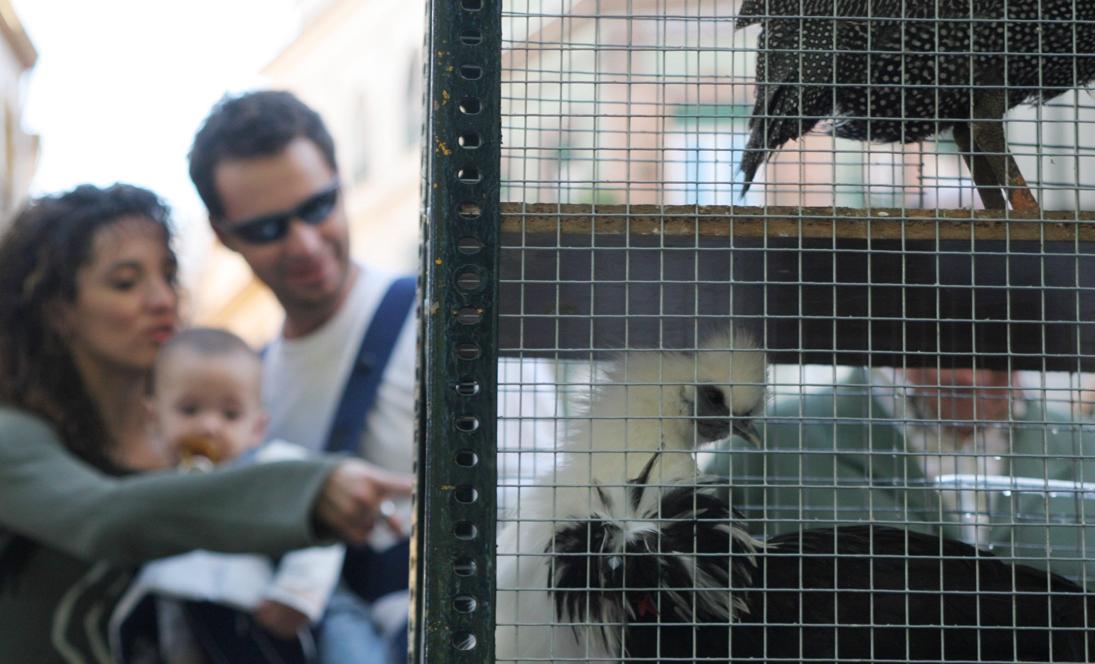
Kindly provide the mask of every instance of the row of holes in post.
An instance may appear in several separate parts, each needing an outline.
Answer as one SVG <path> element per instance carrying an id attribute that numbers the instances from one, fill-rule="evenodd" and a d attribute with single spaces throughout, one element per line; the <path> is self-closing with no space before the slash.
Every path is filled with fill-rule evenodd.
<path id="1" fill-rule="evenodd" d="M 457 288 L 467 294 L 479 290 L 483 281 L 481 271 L 473 265 L 463 265 L 455 270 Z M 456 140 L 461 156 L 473 153 L 481 147 L 482 139 L 478 131 L 463 131 Z M 475 164 L 465 163 L 457 168 L 457 179 L 463 186 L 474 187 L 482 181 L 482 174 Z M 461 308 L 455 316 L 461 326 L 474 326 L 482 323 L 484 308 L 470 306 Z M 452 499 L 456 505 L 471 505 L 478 501 L 478 490 L 472 485 L 459 485 L 453 489 Z M 475 256 L 483 250 L 484 244 L 479 238 L 468 235 L 458 238 L 457 251 L 461 256 Z M 458 631 L 451 636 L 451 646 L 458 651 L 472 651 L 478 646 L 476 636 L 469 631 Z M 461 614 L 472 614 L 478 609 L 478 598 L 469 594 L 459 594 L 452 599 L 452 610 Z M 459 520 L 454 523 L 453 536 L 466 543 L 478 539 L 478 528 L 471 521 Z M 453 571 L 459 577 L 472 577 L 479 573 L 479 565 L 473 557 L 462 557 L 455 561 Z M 482 215 L 481 205 L 465 200 L 458 204 L 456 212 L 461 221 L 477 221 Z M 455 352 L 461 364 L 479 359 L 482 353 L 477 343 L 465 342 L 456 346 Z M 458 396 L 465 400 L 476 397 L 480 391 L 478 382 L 472 378 L 461 378 L 454 387 Z M 463 116 L 476 116 L 482 111 L 482 101 L 476 96 L 463 96 L 458 104 L 458 111 Z M 479 429 L 479 421 L 474 415 L 458 416 L 454 424 L 459 436 L 466 437 Z M 472 449 L 463 448 L 457 451 L 455 459 L 457 466 L 467 469 L 474 469 L 479 463 L 478 454 Z M 482 78 L 483 70 L 479 65 L 461 64 L 456 71 L 463 81 L 473 82 Z M 482 42 L 482 32 L 477 28 L 467 28 L 458 36 L 464 46 L 479 46 Z M 483 7 L 483 0 L 461 0 L 461 8 L 466 12 L 479 12 Z"/>

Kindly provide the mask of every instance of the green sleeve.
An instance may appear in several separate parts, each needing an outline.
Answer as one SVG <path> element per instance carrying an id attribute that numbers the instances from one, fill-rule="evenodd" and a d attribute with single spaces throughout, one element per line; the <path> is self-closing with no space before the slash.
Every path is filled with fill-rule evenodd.
<path id="1" fill-rule="evenodd" d="M 86 560 L 105 560 L 129 565 L 198 548 L 227 552 L 277 553 L 315 543 L 310 510 L 316 495 L 337 459 L 331 458 L 281 462 L 202 473 L 159 472 L 118 478 L 103 474 L 69 453 L 49 426 L 39 419 L 9 408 L 0 408 L 0 527 Z"/>
<path id="2" fill-rule="evenodd" d="M 1013 434 L 1012 474 L 1019 477 L 1065 484 L 1063 490 L 1010 492 L 996 496 L 992 540 L 998 555 L 1013 556 L 1020 562 L 1038 567 L 1049 566 L 1052 571 L 1068 576 L 1089 587 L 1095 586 L 1095 519 L 1095 501 L 1091 487 L 1095 485 L 1095 436 L 1089 423 L 1072 420 L 1069 414 L 1041 408 L 1036 402 L 1029 402 L 1030 411 Z"/>
<path id="3" fill-rule="evenodd" d="M 772 404 L 756 424 L 764 445 L 762 449 L 735 437 L 715 450 L 707 472 L 726 479 L 725 494 L 753 534 L 768 536 L 807 527 L 828 527 L 836 523 L 884 522 L 929 531 L 938 520 L 937 493 L 922 488 L 922 475 L 908 455 L 903 454 L 902 440 L 892 422 L 874 409 L 863 376 L 857 376 L 833 389 L 780 399 Z"/>

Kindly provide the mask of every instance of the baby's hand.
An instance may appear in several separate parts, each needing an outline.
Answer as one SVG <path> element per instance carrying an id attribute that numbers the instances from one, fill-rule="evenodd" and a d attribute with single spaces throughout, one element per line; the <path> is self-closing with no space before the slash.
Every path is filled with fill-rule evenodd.
<path id="1" fill-rule="evenodd" d="M 267 599 L 260 602 L 253 612 L 253 616 L 258 624 L 279 638 L 288 640 L 296 637 L 300 631 L 310 625 L 310 620 L 308 616 L 287 605 Z"/>

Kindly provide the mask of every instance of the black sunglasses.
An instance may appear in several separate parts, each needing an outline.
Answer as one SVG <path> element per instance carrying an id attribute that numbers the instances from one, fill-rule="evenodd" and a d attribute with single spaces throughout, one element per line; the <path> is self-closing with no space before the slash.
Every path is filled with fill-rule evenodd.
<path id="1" fill-rule="evenodd" d="M 221 224 L 222 230 L 252 244 L 267 244 L 280 240 L 286 236 L 291 221 L 296 218 L 309 225 L 318 225 L 329 217 L 337 203 L 340 187 L 337 183 L 309 197 L 292 209 L 268 214 L 241 222 Z"/>

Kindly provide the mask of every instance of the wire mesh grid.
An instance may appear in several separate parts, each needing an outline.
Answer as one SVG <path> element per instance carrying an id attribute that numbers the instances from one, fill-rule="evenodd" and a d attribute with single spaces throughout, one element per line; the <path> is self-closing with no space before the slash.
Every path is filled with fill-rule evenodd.
<path id="1" fill-rule="evenodd" d="M 1092 661 L 1095 606 L 1085 593 L 1095 575 L 1095 329 L 1095 174 L 1095 102 L 1084 86 L 1095 74 L 1095 5 L 1084 0 L 892 2 L 784 0 L 507 0 L 501 3 L 500 252 L 497 267 L 497 583 L 494 611 L 496 661 Z"/>

